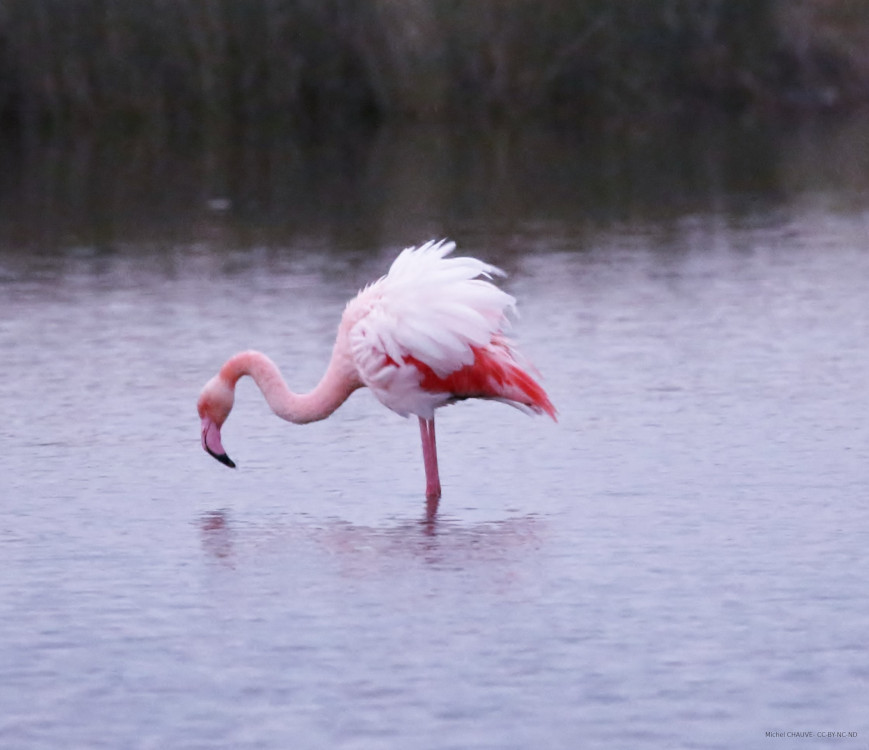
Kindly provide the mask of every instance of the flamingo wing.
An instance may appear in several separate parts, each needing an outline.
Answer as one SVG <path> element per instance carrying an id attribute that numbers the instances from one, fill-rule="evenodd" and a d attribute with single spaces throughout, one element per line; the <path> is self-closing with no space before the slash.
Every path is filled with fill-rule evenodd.
<path id="1" fill-rule="evenodd" d="M 515 299 L 487 280 L 504 272 L 494 266 L 470 257 L 446 257 L 456 248 L 453 242 L 439 241 L 404 250 L 395 260 L 387 275 L 365 289 L 349 304 L 344 316 L 352 356 L 361 379 L 385 405 L 402 415 L 415 414 L 429 420 L 437 407 L 456 400 L 474 397 L 497 399 L 554 416 L 554 409 L 544 391 L 522 367 L 504 332 L 509 329 L 508 311 L 515 309 Z"/>
<path id="2" fill-rule="evenodd" d="M 481 398 L 501 401 L 518 408 L 535 413 L 545 413 L 556 420 L 556 410 L 542 387 L 520 362 L 520 358 L 507 339 L 496 336 L 488 347 L 482 348 L 473 347 L 475 358 L 472 364 L 463 366 L 445 377 L 440 377 L 423 363 L 410 358 L 405 359 L 421 372 L 420 386 L 425 392 L 451 394 L 447 402 L 473 398 Z"/>

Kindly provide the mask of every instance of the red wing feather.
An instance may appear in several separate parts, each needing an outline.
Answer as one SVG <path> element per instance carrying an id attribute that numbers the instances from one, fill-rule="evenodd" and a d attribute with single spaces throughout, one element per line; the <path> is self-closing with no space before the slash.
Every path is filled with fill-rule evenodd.
<path id="1" fill-rule="evenodd" d="M 556 411 L 544 390 L 532 377 L 514 362 L 508 350 L 501 344 L 493 342 L 492 348 L 471 347 L 475 357 L 474 362 L 458 369 L 444 377 L 438 376 L 429 366 L 412 356 L 405 356 L 403 361 L 416 367 L 422 375 L 420 386 L 423 390 L 435 393 L 449 393 L 456 399 L 475 398 L 485 398 L 502 399 L 523 405 L 539 413 L 543 412 L 556 420 Z"/>

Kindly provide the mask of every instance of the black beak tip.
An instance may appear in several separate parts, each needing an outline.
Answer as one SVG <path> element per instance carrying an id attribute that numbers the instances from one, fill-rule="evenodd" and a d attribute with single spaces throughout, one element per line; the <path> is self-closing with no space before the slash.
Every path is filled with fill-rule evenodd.
<path id="1" fill-rule="evenodd" d="M 218 454 L 212 451 L 207 449 L 207 452 L 214 458 L 221 463 L 225 465 L 230 468 L 236 468 L 236 464 L 226 453 Z"/>

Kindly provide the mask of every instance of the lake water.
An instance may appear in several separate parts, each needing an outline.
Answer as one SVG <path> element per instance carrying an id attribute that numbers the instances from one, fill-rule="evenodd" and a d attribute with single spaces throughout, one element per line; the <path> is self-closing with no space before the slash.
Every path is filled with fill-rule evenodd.
<path id="1" fill-rule="evenodd" d="M 0 746 L 7 748 L 295 748 L 501 750 L 515 748 L 869 748 L 869 564 L 869 128 L 858 122 L 793 128 L 705 125 L 692 130 L 592 136 L 538 131 L 471 137 L 424 129 L 376 133 L 350 146 L 247 144 L 180 155 L 147 143 L 77 141 L 6 148 L 0 186 L 0 503 Z M 427 512 L 418 429 L 360 390 L 328 421 L 301 427 L 273 418 L 252 382 L 243 381 L 223 441 L 240 468 L 230 472 L 201 451 L 195 396 L 227 356 L 249 346 L 270 353 L 297 391 L 314 386 L 327 360 L 344 301 L 385 270 L 400 247 L 444 235 L 510 273 L 504 286 L 520 300 L 520 347 L 535 362 L 559 411 L 558 424 L 491 403 L 463 403 L 438 413 L 443 498 L 436 512 Z"/>

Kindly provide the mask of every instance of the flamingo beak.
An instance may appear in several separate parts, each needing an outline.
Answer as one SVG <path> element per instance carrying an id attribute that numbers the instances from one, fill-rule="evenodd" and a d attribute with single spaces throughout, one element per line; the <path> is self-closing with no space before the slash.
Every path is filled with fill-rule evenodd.
<path id="1" fill-rule="evenodd" d="M 202 445 L 205 451 L 221 463 L 231 468 L 235 468 L 236 464 L 229 458 L 224 449 L 221 442 L 220 429 L 218 425 L 208 417 L 202 417 L 201 423 L 202 431 Z"/>

